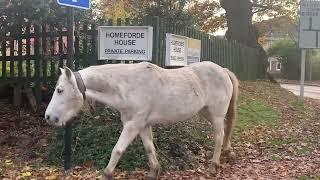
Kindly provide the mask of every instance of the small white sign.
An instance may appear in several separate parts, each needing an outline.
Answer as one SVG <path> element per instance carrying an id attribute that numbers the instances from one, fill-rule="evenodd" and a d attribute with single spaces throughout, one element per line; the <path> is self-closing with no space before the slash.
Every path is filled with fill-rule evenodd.
<path id="1" fill-rule="evenodd" d="M 187 59 L 187 51 L 188 37 L 171 34 L 167 33 L 166 36 L 166 61 L 165 65 L 168 66 L 185 66 L 188 64 Z"/>
<path id="2" fill-rule="evenodd" d="M 299 47 L 302 48 L 319 48 L 320 46 L 320 1 L 318 0 L 302 0 L 300 3 L 300 18 L 299 39 Z"/>
<path id="3" fill-rule="evenodd" d="M 127 60 L 148 61 L 152 61 L 153 33 L 153 27 L 149 26 L 98 26 L 98 56 L 99 60 Z"/>
<path id="4" fill-rule="evenodd" d="M 188 38 L 188 44 L 187 59 L 188 65 L 193 63 L 200 62 L 201 56 L 201 40 L 196 39 Z"/>

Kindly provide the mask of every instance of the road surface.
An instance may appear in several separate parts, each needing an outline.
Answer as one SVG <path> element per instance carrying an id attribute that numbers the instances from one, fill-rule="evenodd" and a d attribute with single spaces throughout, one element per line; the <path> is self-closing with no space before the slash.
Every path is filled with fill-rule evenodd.
<path id="1" fill-rule="evenodd" d="M 315 99 L 320 99 L 320 87 L 316 86 L 304 86 L 304 97 L 307 97 Z M 294 93 L 295 95 L 300 96 L 300 85 L 290 84 L 281 84 L 281 87 L 286 89 Z"/>

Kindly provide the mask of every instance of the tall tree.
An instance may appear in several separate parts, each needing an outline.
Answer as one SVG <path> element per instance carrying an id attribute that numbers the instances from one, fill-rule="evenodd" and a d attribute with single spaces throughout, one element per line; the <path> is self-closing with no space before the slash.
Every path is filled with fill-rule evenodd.
<path id="1" fill-rule="evenodd" d="M 263 19 L 263 17 L 274 18 L 280 17 L 282 16 L 286 16 L 291 19 L 297 20 L 298 14 L 298 7 L 299 5 L 298 0 L 252 0 L 253 8 L 253 13 L 256 14 L 256 20 L 259 21 Z"/>
<path id="2" fill-rule="evenodd" d="M 186 26 L 194 26 L 194 28 L 196 24 L 192 15 L 188 10 L 188 7 L 193 0 L 150 0 L 149 2 L 142 13 L 142 15 L 148 15 L 161 17 L 166 19 L 170 22 L 173 22 L 179 25 Z"/>
<path id="3" fill-rule="evenodd" d="M 258 29 L 259 35 L 259 44 L 263 45 L 267 48 L 271 37 L 276 39 L 279 38 L 290 38 L 295 41 L 297 41 L 298 37 L 298 22 L 294 19 L 288 16 L 279 16 L 281 17 L 270 18 L 272 19 L 263 20 L 254 24 L 257 29 Z"/>
<path id="4" fill-rule="evenodd" d="M 115 21 L 119 18 L 126 19 L 124 18 L 128 18 L 134 16 L 134 11 L 132 3 L 130 0 L 106 0 L 104 1 L 100 1 L 99 6 L 97 7 L 101 12 L 101 18 L 105 20 L 112 19 Z"/>
<path id="5" fill-rule="evenodd" d="M 281 16 L 287 16 L 293 19 L 297 19 L 297 10 L 298 4 L 297 0 L 283 0 L 281 1 L 275 0 L 220 0 L 221 7 L 225 9 L 226 13 L 226 18 L 228 30 L 225 36 L 229 39 L 235 40 L 239 42 L 247 45 L 253 47 L 259 46 L 257 42 L 257 32 L 253 26 L 253 17 L 255 14 L 255 20 L 263 20 L 264 17 L 271 18 L 275 18 Z"/>
<path id="6" fill-rule="evenodd" d="M 216 31 L 220 28 L 224 27 L 225 22 L 225 18 L 223 14 L 221 14 L 221 8 L 219 2 L 215 1 L 207 0 L 203 1 L 191 1 L 189 7 L 188 5 L 188 10 L 193 17 L 198 27 L 203 31 L 208 32 L 212 32 Z"/>
<path id="7" fill-rule="evenodd" d="M 287 16 L 293 16 L 297 13 L 289 13 L 292 12 L 296 12 L 296 9 L 292 9 L 297 5 L 296 0 L 282 0 L 284 1 L 273 0 L 220 0 L 221 7 L 225 9 L 226 13 L 226 18 L 228 30 L 227 29 L 226 36 L 228 40 L 234 40 L 238 42 L 246 45 L 250 47 L 257 48 L 259 51 L 260 58 L 261 60 L 258 67 L 258 74 L 262 74 L 262 72 L 266 72 L 267 60 L 267 56 L 264 50 L 258 42 L 259 34 L 257 30 L 253 25 L 253 17 L 254 13 L 262 17 L 265 15 L 268 17 L 272 16 L 274 17 L 278 15 L 284 15 L 284 11 Z"/>
<path id="8" fill-rule="evenodd" d="M 252 24 L 252 18 L 253 14 L 252 10 L 253 8 L 252 3 L 248 0 L 221 0 L 220 3 L 222 7 L 223 8 L 224 8 L 226 12 L 226 16 L 227 24 L 228 29 L 226 33 L 226 38 L 230 40 L 234 40 L 245 45 L 256 48 L 258 45 L 256 37 L 256 34 Z"/>

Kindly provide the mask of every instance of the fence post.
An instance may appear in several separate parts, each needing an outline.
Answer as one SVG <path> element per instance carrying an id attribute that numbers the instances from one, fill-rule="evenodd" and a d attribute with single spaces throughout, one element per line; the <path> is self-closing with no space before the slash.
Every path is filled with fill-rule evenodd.
<path id="1" fill-rule="evenodd" d="M 14 50 L 14 40 L 13 36 L 15 35 L 11 35 L 10 40 L 11 38 L 10 43 L 10 77 L 13 81 L 14 77 L 14 57 L 15 59 Z"/>
<path id="2" fill-rule="evenodd" d="M 160 31 L 159 27 L 160 29 L 160 22 L 159 17 L 154 17 L 152 18 L 153 34 L 153 50 L 152 59 L 152 63 L 157 64 L 159 66 L 161 66 L 160 59 L 159 60 L 160 54 L 160 42 L 159 37 L 160 37 L 159 35 Z"/>
<path id="3" fill-rule="evenodd" d="M 88 24 L 86 23 L 84 23 L 82 27 L 84 36 L 82 42 L 82 65 L 85 66 L 89 66 L 90 64 L 89 65 L 88 52 Z"/>
<path id="4" fill-rule="evenodd" d="M 38 30 L 40 29 L 38 25 L 35 25 L 34 29 L 35 33 L 34 45 L 35 61 L 35 69 L 34 67 L 35 73 L 34 72 L 35 82 L 35 93 L 37 104 L 40 105 L 41 101 L 41 82 L 40 75 L 41 77 L 40 70 L 40 63 L 41 59 L 40 54 L 40 38 L 41 32 Z"/>
<path id="5" fill-rule="evenodd" d="M 79 40 L 80 42 L 79 37 L 79 32 L 80 30 L 78 22 L 75 27 L 76 27 L 75 32 L 75 40 L 74 44 L 75 48 L 75 69 L 76 71 L 79 70 L 80 62 L 80 49 L 79 49 L 80 47 Z"/>
<path id="6" fill-rule="evenodd" d="M 59 51 L 59 65 L 58 65 L 60 68 L 63 67 L 63 61 L 64 53 L 63 34 L 63 26 L 59 23 L 58 27 L 59 43 L 58 41 Z M 58 75 L 60 72 L 61 71 L 58 71 Z"/>
<path id="7" fill-rule="evenodd" d="M 91 53 L 92 51 L 93 64 L 97 64 L 99 63 L 97 55 L 97 32 L 95 24 L 91 24 L 91 33 L 92 39 L 91 37 L 92 44 L 92 48 Z"/>
<path id="8" fill-rule="evenodd" d="M 160 53 L 159 58 L 159 64 L 161 67 L 165 67 L 165 34 L 164 21 L 163 19 L 159 19 L 160 23 L 159 21 L 159 55 Z"/>
<path id="9" fill-rule="evenodd" d="M 18 38 L 18 80 L 19 84 L 21 83 L 22 79 L 22 72 L 23 74 L 22 63 L 23 59 L 22 54 L 22 27 L 23 26 L 19 25 Z"/>
<path id="10" fill-rule="evenodd" d="M 204 45 L 205 49 L 202 51 L 205 51 L 205 60 L 209 61 L 213 61 L 214 60 L 210 58 L 209 55 L 209 35 L 207 34 L 205 34 L 205 47 Z"/>
<path id="11" fill-rule="evenodd" d="M 237 43 L 235 43 L 236 51 L 235 50 L 236 61 L 236 65 L 237 69 L 236 71 L 239 77 L 239 79 L 243 80 L 242 79 L 242 73 L 241 62 L 240 64 L 241 59 L 240 55 L 241 55 L 240 45 Z"/>
<path id="12" fill-rule="evenodd" d="M 51 25 L 50 23 L 50 28 L 49 26 L 50 32 L 50 52 L 51 56 L 50 61 L 50 78 L 53 80 L 57 79 L 56 78 L 56 72 L 55 63 L 55 59 L 53 58 L 55 54 L 54 55 L 55 47 L 55 39 L 56 35 L 55 28 L 52 23 Z M 47 75 L 47 72 L 46 73 Z"/>
<path id="13" fill-rule="evenodd" d="M 31 49 L 30 38 L 30 22 L 28 22 L 26 28 L 26 78 L 29 83 L 31 76 L 30 58 L 31 54 L 30 47 Z"/>
<path id="14" fill-rule="evenodd" d="M 209 53 L 208 55 L 209 57 L 213 62 L 218 64 L 218 57 L 214 55 L 219 53 L 217 52 L 219 51 L 214 51 L 215 46 L 214 45 L 213 36 L 209 35 L 208 38 L 209 38 L 208 45 L 209 49 Z"/>
<path id="15" fill-rule="evenodd" d="M 120 18 L 118 18 L 116 22 L 117 27 L 118 26 L 122 26 L 122 19 Z M 117 60 L 116 62 L 117 64 L 121 63 L 125 63 L 125 61 L 123 60 Z"/>
<path id="16" fill-rule="evenodd" d="M 6 52 L 6 39 L 7 41 L 6 35 L 4 39 L 2 42 L 2 47 L 1 49 L 2 53 L 1 52 L 2 58 L 2 79 L 3 79 L 5 80 L 7 76 L 6 73 L 6 62 L 7 64 L 6 57 L 7 57 Z"/>
<path id="17" fill-rule="evenodd" d="M 41 66 L 42 64 L 42 71 L 43 69 L 42 73 L 43 81 L 46 85 L 47 77 L 47 61 L 46 59 L 42 59 L 46 56 L 47 50 L 47 28 L 46 24 L 43 24 L 41 27 L 42 42 L 41 43 L 41 57 L 42 61 Z"/>

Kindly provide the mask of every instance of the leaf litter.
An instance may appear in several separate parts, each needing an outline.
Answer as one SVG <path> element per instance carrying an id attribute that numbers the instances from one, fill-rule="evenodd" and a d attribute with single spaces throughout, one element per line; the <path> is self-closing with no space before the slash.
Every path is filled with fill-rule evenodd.
<path id="1" fill-rule="evenodd" d="M 281 116 L 274 125 L 257 125 L 249 129 L 245 129 L 239 132 L 233 142 L 233 148 L 236 155 L 235 161 L 231 163 L 222 162 L 221 167 L 217 174 L 213 176 L 208 173 L 208 159 L 212 154 L 205 149 L 200 148 L 198 155 L 201 163 L 198 168 L 192 169 L 162 171 L 160 179 L 236 179 L 295 179 L 301 177 L 307 177 L 315 179 L 320 179 L 320 122 L 318 118 L 320 113 L 320 101 L 310 99 L 306 99 L 304 107 L 298 103 L 296 96 L 289 92 L 281 88 L 278 84 L 274 84 L 264 81 L 256 82 L 241 82 L 240 88 L 241 92 L 241 96 L 257 101 L 262 101 L 272 106 Z M 16 125 L 17 114 L 14 108 L 7 101 L 0 101 L 1 112 L 0 125 L 0 143 L 1 147 L 0 156 L 0 179 L 46 179 L 50 180 L 61 179 L 98 179 L 101 175 L 102 169 L 96 169 L 90 162 L 71 168 L 69 171 L 65 172 L 62 167 L 53 167 L 47 166 L 43 159 L 47 145 L 47 138 L 51 131 L 50 127 L 43 122 L 41 117 L 32 115 L 26 112 L 22 112 L 22 120 L 18 128 Z M 115 179 L 144 179 L 147 169 L 137 169 L 134 171 L 124 171 L 116 169 L 114 175 Z"/>

